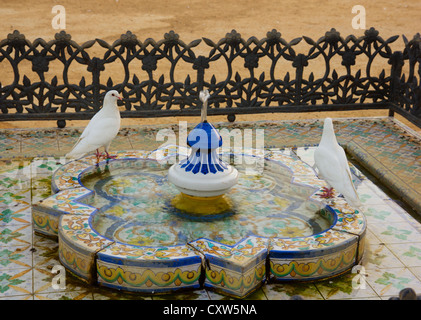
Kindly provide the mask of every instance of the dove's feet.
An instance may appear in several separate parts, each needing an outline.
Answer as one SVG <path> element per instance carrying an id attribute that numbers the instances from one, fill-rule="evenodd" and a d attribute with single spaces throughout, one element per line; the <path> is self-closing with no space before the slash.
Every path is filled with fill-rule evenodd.
<path id="1" fill-rule="evenodd" d="M 320 196 L 321 198 L 328 199 L 334 198 L 334 192 L 333 188 L 331 188 L 323 187 L 322 189 L 323 191 L 321 195 Z"/>
<path id="2" fill-rule="evenodd" d="M 98 166 L 101 158 L 101 152 L 100 154 L 98 149 L 97 149 L 95 154 L 96 158 L 96 166 Z"/>
<path id="3" fill-rule="evenodd" d="M 101 162 L 101 158 L 107 160 L 107 161 L 111 159 L 115 159 L 118 157 L 115 155 L 111 155 L 107 152 L 103 153 L 100 153 L 97 149 L 95 154 L 96 158 L 96 164 L 98 167 L 100 160 Z"/>
<path id="4" fill-rule="evenodd" d="M 105 150 L 105 154 L 103 153 L 99 156 L 103 158 L 107 161 L 107 164 L 110 159 L 115 159 L 118 157 L 115 155 L 111 155 L 107 152 Z"/>
<path id="5" fill-rule="evenodd" d="M 111 155 L 107 152 L 105 152 L 106 154 L 106 160 L 115 159 L 118 157 L 115 155 Z"/>

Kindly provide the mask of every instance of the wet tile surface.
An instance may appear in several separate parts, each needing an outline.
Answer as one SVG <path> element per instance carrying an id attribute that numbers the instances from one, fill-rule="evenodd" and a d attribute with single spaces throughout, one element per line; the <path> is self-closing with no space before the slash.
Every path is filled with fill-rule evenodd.
<path id="1" fill-rule="evenodd" d="M 386 168 L 387 176 L 370 171 L 361 173 L 357 164 L 352 169 L 367 221 L 366 252 L 359 269 L 332 279 L 310 283 L 289 284 L 281 283 L 268 283 L 249 295 L 247 299 L 283 300 L 299 294 L 305 299 L 329 300 L 342 299 L 387 299 L 398 294 L 401 289 L 411 286 L 419 295 L 421 291 L 421 224 L 416 212 L 409 211 L 408 206 L 403 206 L 399 194 L 385 193 L 380 184 L 387 185 L 388 181 L 403 181 L 406 187 L 414 193 L 421 192 L 421 145 L 417 137 L 411 136 L 389 118 L 371 120 L 352 119 L 334 121 L 338 141 L 345 146 L 355 143 L 361 150 L 354 155 L 370 156 Z M 124 293 L 89 285 L 69 273 L 65 275 L 65 288 L 56 289 L 52 286 L 55 275 L 53 268 L 60 265 L 58 258 L 57 241 L 33 234 L 31 211 L 31 204 L 48 197 L 51 193 L 51 174 L 67 160 L 63 158 L 80 136 L 81 129 L 51 129 L 46 131 L 4 130 L 0 136 L 0 299 L 23 300 L 98 300 L 119 299 L 123 300 L 152 299 L 218 300 L 231 298 L 206 289 L 200 289 L 185 293 L 156 296 Z M 230 128 L 265 128 L 265 147 L 280 149 L 295 146 L 294 152 L 304 161 L 313 166 L 313 146 L 319 142 L 323 122 L 315 121 L 299 123 L 290 121 L 273 123 L 260 122 L 230 125 Z M 124 128 L 112 145 L 112 151 L 135 149 L 155 150 L 168 139 L 156 140 L 156 134 L 165 126 Z M 178 139 L 178 127 L 175 132 Z"/>

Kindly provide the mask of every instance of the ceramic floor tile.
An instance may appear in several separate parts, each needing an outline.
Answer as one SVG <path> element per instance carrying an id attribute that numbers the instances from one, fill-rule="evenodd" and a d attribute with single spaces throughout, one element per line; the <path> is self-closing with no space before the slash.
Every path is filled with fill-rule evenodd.
<path id="1" fill-rule="evenodd" d="M 0 192 L 0 206 L 5 207 L 3 206 L 8 206 L 13 207 L 17 205 L 30 205 L 31 203 L 31 193 L 30 189 L 7 189 L 9 190 L 4 190 Z"/>
<path id="2" fill-rule="evenodd" d="M 280 141 L 284 147 L 296 147 L 313 146 L 319 143 L 322 131 L 322 126 L 320 122 L 316 121 L 317 122 L 305 123 L 287 123 L 283 125 L 280 125 L 277 131 L 272 134 L 282 137 Z"/>
<path id="3" fill-rule="evenodd" d="M 5 269 L 0 268 L 0 297 L 32 294 L 32 269 L 27 269 L 3 268 Z"/>
<path id="4" fill-rule="evenodd" d="M 382 244 L 382 241 L 369 229 L 367 229 L 366 232 L 365 240 L 367 245 L 371 245 Z"/>
<path id="5" fill-rule="evenodd" d="M 25 168 L 30 164 L 30 160 L 20 159 L 12 159 L 14 160 L 6 159 L 0 159 L 0 175 L 9 175 L 16 176 L 21 175 L 21 171 L 25 172 Z"/>
<path id="6" fill-rule="evenodd" d="M 377 298 L 378 296 L 374 290 L 367 284 L 365 274 L 356 272 L 354 273 L 351 272 L 346 274 L 339 277 L 333 279 L 315 283 L 315 285 L 322 295 L 326 300 L 352 299 L 356 299 Z"/>
<path id="7" fill-rule="evenodd" d="M 383 202 L 384 198 L 372 189 L 360 188 L 357 187 L 357 189 L 362 205 L 366 206 L 375 205 L 376 205 Z"/>
<path id="8" fill-rule="evenodd" d="M 151 151 L 156 149 L 168 142 L 168 138 L 166 138 L 162 141 L 157 141 L 156 136 L 150 133 L 146 134 L 136 133 L 138 134 L 133 134 L 128 136 L 129 141 L 132 149 L 137 150 L 146 150 Z M 175 138 L 175 141 L 178 141 L 178 138 Z"/>
<path id="9" fill-rule="evenodd" d="M 32 244 L 32 225 L 28 224 L 22 225 L 8 225 L 4 227 L 0 228 L 0 246 L 6 246 L 10 248 L 17 246 L 26 246 Z M 9 249 L 12 250 L 14 249 Z"/>
<path id="10" fill-rule="evenodd" d="M 316 147 L 310 147 L 306 148 L 297 148 L 296 152 L 298 156 L 299 156 L 301 160 L 311 166 L 315 165 L 314 164 L 314 152 L 316 149 Z"/>
<path id="11" fill-rule="evenodd" d="M 373 223 L 377 223 L 388 222 L 388 223 L 403 222 L 406 220 L 391 207 L 387 204 L 374 204 L 376 205 L 370 204 L 372 205 L 364 205 L 361 210 L 365 216 L 369 224 Z"/>
<path id="12" fill-rule="evenodd" d="M 58 246 L 58 242 L 51 238 L 42 236 L 38 234 L 34 234 L 33 237 L 33 245 L 39 247 L 37 246 L 42 247 L 50 248 L 52 249 L 56 247 L 54 246 Z"/>
<path id="13" fill-rule="evenodd" d="M 225 295 L 223 295 L 217 292 L 211 290 L 207 290 L 208 295 L 210 300 L 235 300 L 235 298 Z"/>
<path id="14" fill-rule="evenodd" d="M 412 210 L 408 208 L 404 210 L 405 204 L 401 202 L 403 201 L 393 200 L 385 200 L 384 203 L 391 207 L 394 211 L 395 212 L 400 215 L 402 219 L 408 223 L 420 233 L 421 233 L 421 215 L 419 215 L 415 212 L 411 211 Z"/>
<path id="15" fill-rule="evenodd" d="M 36 268 L 47 269 L 51 269 L 55 266 L 60 264 L 58 253 L 58 242 L 52 239 L 46 238 L 45 237 L 45 241 L 39 242 L 34 241 L 33 248 L 33 266 Z M 36 235 L 33 237 L 42 237 Z"/>
<path id="16" fill-rule="evenodd" d="M 57 134 L 58 146 L 59 151 L 58 151 L 57 155 L 59 156 L 63 156 L 69 152 L 73 147 L 81 135 L 84 128 L 66 128 L 62 130 L 59 130 Z"/>
<path id="17" fill-rule="evenodd" d="M 30 177 L 16 174 L 11 173 L 13 174 L 4 175 L 6 174 L 0 174 L 0 193 L 2 193 L 11 190 L 20 190 L 29 189 L 31 186 L 31 181 Z"/>
<path id="18" fill-rule="evenodd" d="M 34 293 L 37 294 L 56 293 L 66 291 L 74 291 L 87 290 L 91 287 L 87 284 L 74 277 L 68 272 L 64 268 L 59 260 L 58 253 L 58 245 L 57 241 L 37 235 L 34 236 L 33 253 L 33 261 Z M 53 288 L 53 279 L 57 279 L 57 277 L 64 276 L 65 278 L 64 288 Z"/>
<path id="19" fill-rule="evenodd" d="M 0 158 L 12 158 L 21 155 L 21 137 L 18 131 L 10 130 L 1 130 L 0 133 Z"/>
<path id="20" fill-rule="evenodd" d="M 263 287 L 261 287 L 249 295 L 242 299 L 247 300 L 268 300 L 268 299 L 263 289 Z"/>
<path id="21" fill-rule="evenodd" d="M 0 300 L 33 300 L 33 295 L 31 294 L 21 295 L 3 296 L 0 293 Z"/>
<path id="22" fill-rule="evenodd" d="M 35 188 L 37 189 L 32 189 L 31 200 L 33 204 L 45 199 L 50 196 L 51 196 L 51 188 L 47 189 L 48 188 Z"/>
<path id="23" fill-rule="evenodd" d="M 28 269 L 32 267 L 32 256 L 31 245 L 25 245 L 27 246 L 22 246 L 8 247 L 0 246 L 0 269 L 4 268 L 23 269 Z"/>
<path id="24" fill-rule="evenodd" d="M 405 244 L 389 244 L 388 247 L 405 265 L 407 267 L 421 267 L 421 242 L 413 242 L 415 243 Z"/>
<path id="25" fill-rule="evenodd" d="M 34 267 L 33 272 L 33 282 L 34 294 L 62 293 L 66 293 L 74 291 L 89 291 L 88 285 L 69 274 L 59 262 L 53 266 L 42 267 Z M 64 283 L 60 283 L 59 279 L 65 279 Z M 57 287 L 54 286 L 57 284 Z M 60 277 L 64 276 L 64 278 Z"/>
<path id="26" fill-rule="evenodd" d="M 82 290 L 80 291 L 71 291 L 59 292 L 39 293 L 35 293 L 34 296 L 34 300 L 93 300 L 93 296 L 91 292 L 86 290 Z"/>
<path id="27" fill-rule="evenodd" d="M 289 300 L 292 296 L 299 295 L 307 300 L 323 300 L 323 297 L 317 289 L 314 283 L 306 283 L 288 284 L 274 283 L 272 284 L 266 284 L 262 289 L 269 301 L 270 300 Z"/>
<path id="28" fill-rule="evenodd" d="M 358 185 L 357 190 L 358 192 L 372 194 L 376 195 L 378 198 L 386 200 L 391 198 L 374 183 L 370 180 L 366 178 L 362 180 L 360 184 Z"/>
<path id="29" fill-rule="evenodd" d="M 66 163 L 66 159 L 63 157 L 45 157 L 41 158 L 35 158 L 31 161 L 30 166 L 31 164 L 31 177 L 34 178 L 32 177 L 51 175 L 60 167 L 64 164 Z"/>
<path id="30" fill-rule="evenodd" d="M 349 300 L 384 300 L 381 297 L 377 296 L 375 297 L 370 297 L 358 298 L 346 299 Z"/>
<path id="31" fill-rule="evenodd" d="M 20 133 L 22 137 L 21 144 L 22 142 L 21 153 L 24 154 L 31 155 L 32 157 L 37 156 L 44 156 L 55 155 L 59 151 L 58 144 L 57 134 L 56 130 L 41 130 L 39 131 L 28 131 Z"/>
<path id="32" fill-rule="evenodd" d="M 421 282 L 421 267 L 410 267 L 409 269 Z M 417 292 L 418 295 L 421 293 Z"/>
<path id="33" fill-rule="evenodd" d="M 389 296 L 397 296 L 402 289 L 410 287 L 410 288 L 414 289 L 417 293 L 421 292 L 421 281 L 407 268 L 390 268 L 386 269 L 368 270 L 367 282 L 374 290 L 378 295 L 382 297 Z"/>
<path id="34" fill-rule="evenodd" d="M 52 176 L 51 174 L 49 175 L 38 175 L 32 178 L 31 184 L 32 190 L 37 189 L 43 190 L 43 191 L 51 193 L 51 184 Z"/>
<path id="35" fill-rule="evenodd" d="M 113 140 L 110 146 L 110 152 L 114 151 L 125 150 L 132 150 L 133 148 L 129 138 L 123 134 L 119 133 Z"/>
<path id="36" fill-rule="evenodd" d="M 32 223 L 32 211 L 31 206 L 24 204 L 16 204 L 14 205 L 0 205 L 0 227 L 9 225 L 28 224 Z"/>
<path id="37" fill-rule="evenodd" d="M 406 243 L 421 242 L 421 234 L 407 222 L 400 222 L 392 223 L 387 222 L 381 223 L 374 223 L 368 224 L 368 228 L 383 242 L 387 244 L 400 243 Z"/>
<path id="38" fill-rule="evenodd" d="M 1 193 L 7 190 L 21 190 L 30 188 L 31 176 L 31 171 L 30 167 L 28 162 L 28 164 L 13 170 L 3 171 L 0 175 L 0 193 Z"/>
<path id="39" fill-rule="evenodd" d="M 398 267 L 404 267 L 404 265 L 390 249 L 386 245 L 382 244 L 372 244 L 366 243 L 365 251 L 363 259 L 360 263 L 364 268 L 369 269 Z"/>
<path id="40" fill-rule="evenodd" d="M 129 139 L 134 149 L 140 149 L 135 145 L 141 143 L 142 145 L 142 141 L 156 141 L 162 144 L 169 137 L 177 137 L 181 131 L 181 136 L 187 138 L 186 129 L 183 123 L 180 122 L 181 126 L 177 123 L 178 124 L 170 124 L 151 126 L 125 127 L 120 130 L 120 134 L 121 134 Z M 177 144 L 178 140 L 177 138 L 176 143 L 171 144 Z"/>

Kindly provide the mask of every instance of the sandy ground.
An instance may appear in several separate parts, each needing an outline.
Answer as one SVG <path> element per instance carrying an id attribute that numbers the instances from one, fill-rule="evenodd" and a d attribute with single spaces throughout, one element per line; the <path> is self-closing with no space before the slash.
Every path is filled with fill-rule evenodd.
<path id="1" fill-rule="evenodd" d="M 324 1 L 310 0 L 292 1 L 270 0 L 244 0 L 240 1 L 224 0 L 201 1 L 197 0 L 144 0 L 140 1 L 130 0 L 105 0 L 101 1 L 83 0 L 40 0 L 36 1 L 12 0 L 0 0 L 0 38 L 2 39 L 15 30 L 20 30 L 31 42 L 37 38 L 52 39 L 57 31 L 52 28 L 51 22 L 55 14 L 51 12 L 54 5 L 62 5 L 66 10 L 66 32 L 71 34 L 73 40 L 81 43 L 98 37 L 111 43 L 128 30 L 132 31 L 142 41 L 148 38 L 162 39 L 165 32 L 172 30 L 178 33 L 183 41 L 187 42 L 204 37 L 217 41 L 234 28 L 246 39 L 254 35 L 260 39 L 266 36 L 266 32 L 276 28 L 287 41 L 306 35 L 316 40 L 333 27 L 344 36 L 351 34 L 359 36 L 363 35 L 364 30 L 355 30 L 352 26 L 352 20 L 356 14 L 351 12 L 354 5 L 363 5 L 366 11 L 366 28 L 375 27 L 383 38 L 403 34 L 410 38 L 420 31 L 421 0 L 408 0 L 400 2 L 393 0 L 372 1 L 328 0 Z M 301 119 L 325 117 L 327 113 L 299 113 L 295 114 L 276 114 L 237 116 L 237 120 L 262 120 Z M 55 122 L 25 122 L 0 122 L 0 128 L 14 128 L 55 126 Z M 159 119 L 125 119 L 122 125 L 161 123 L 173 123 L 181 118 L 163 118 Z M 335 117 L 345 117 L 387 115 L 387 111 L 371 111 L 344 112 L 328 114 Z M 68 121 L 67 126 L 85 125 L 86 121 Z M 225 121 L 227 117 L 215 117 L 213 121 Z M 399 39 L 395 45 L 401 48 L 403 40 Z M 187 121 L 195 121 L 192 117 Z"/>

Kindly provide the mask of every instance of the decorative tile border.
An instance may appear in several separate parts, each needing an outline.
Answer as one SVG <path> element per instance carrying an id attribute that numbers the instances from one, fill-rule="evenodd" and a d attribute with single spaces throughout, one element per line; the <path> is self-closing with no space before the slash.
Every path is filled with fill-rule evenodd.
<path id="1" fill-rule="evenodd" d="M 87 204 L 94 193 L 82 186 L 80 182 L 82 177 L 106 166 L 119 167 L 128 164 L 117 160 L 154 159 L 159 162 L 174 160 L 178 154 L 187 155 L 188 149 L 170 145 L 151 152 L 143 151 L 116 152 L 117 159 L 102 162 L 96 167 L 94 157 L 90 156 L 65 164 L 53 174 L 52 183 L 53 195 L 33 205 L 34 230 L 45 235 L 59 236 L 59 259 L 64 266 L 78 277 L 90 283 L 97 283 L 102 286 L 130 291 L 152 293 L 172 292 L 180 289 L 206 287 L 231 296 L 243 297 L 254 291 L 267 279 L 278 281 L 307 280 L 325 279 L 346 272 L 359 262 L 363 254 L 366 224 L 364 216 L 351 208 L 340 198 L 334 198 L 332 208 L 326 207 L 319 196 L 320 190 L 326 184 L 315 176 L 314 169 L 296 156 L 280 151 L 269 151 L 268 159 L 283 165 L 291 172 L 293 188 L 300 192 L 300 185 L 314 187 L 314 193 L 310 196 L 308 204 L 325 216 L 332 225 L 328 230 L 310 237 L 292 238 L 271 238 L 248 236 L 232 246 L 201 238 L 184 245 L 161 247 L 142 247 L 115 242 L 97 233 L 91 226 L 91 219 L 98 209 Z M 257 153 L 250 152 L 243 155 L 255 156 Z"/>
<path id="2" fill-rule="evenodd" d="M 97 268 L 98 284 L 102 286 L 136 292 L 156 293 L 171 292 L 176 290 L 189 288 L 190 289 L 199 288 L 202 266 L 202 260 L 200 256 L 187 246 L 158 247 L 158 248 L 134 246 L 120 243 L 114 243 L 103 250 L 99 251 L 97 257 Z"/>
<path id="3" fill-rule="evenodd" d="M 35 232 L 48 236 L 55 237 L 58 235 L 59 216 L 66 214 L 85 215 L 90 215 L 95 213 L 98 209 L 80 202 L 82 199 L 93 195 L 93 192 L 83 187 L 73 188 L 61 191 L 51 196 L 32 205 L 32 214 L 34 229 Z"/>
<path id="4" fill-rule="evenodd" d="M 315 280 L 329 278 L 347 271 L 358 263 L 357 258 L 359 241 L 358 237 L 343 232 L 330 230 L 323 234 L 317 235 L 305 238 L 291 239 L 277 239 L 271 243 L 269 254 L 270 263 L 271 279 L 277 281 L 306 280 Z"/>
<path id="5" fill-rule="evenodd" d="M 223 245 L 217 242 L 203 238 L 190 242 L 189 244 L 204 255 L 205 259 L 205 273 L 206 277 L 205 286 L 235 297 L 243 297 L 256 290 L 266 279 L 266 260 L 268 252 L 268 247 L 269 239 L 260 237 L 250 236 L 233 246 Z"/>
<path id="6" fill-rule="evenodd" d="M 95 264 L 96 254 L 101 250 L 113 243 L 113 242 L 98 234 L 90 227 L 89 216 L 85 215 L 77 215 L 67 214 L 60 217 L 58 234 L 59 238 L 59 258 L 62 264 L 75 275 L 88 282 L 96 282 L 96 280 L 93 276 L 95 273 Z"/>

